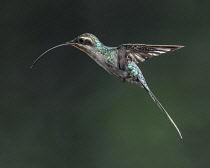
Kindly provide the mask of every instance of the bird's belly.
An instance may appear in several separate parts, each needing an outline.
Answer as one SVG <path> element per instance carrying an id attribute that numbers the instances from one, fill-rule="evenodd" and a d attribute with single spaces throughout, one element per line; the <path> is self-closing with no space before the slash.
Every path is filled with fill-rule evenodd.
<path id="1" fill-rule="evenodd" d="M 124 79 L 128 77 L 128 75 L 127 71 L 123 70 L 121 70 L 117 67 L 113 66 L 109 64 L 105 64 L 107 65 L 103 67 L 108 73 L 114 76 L 119 77 L 119 78 L 124 80 Z"/>

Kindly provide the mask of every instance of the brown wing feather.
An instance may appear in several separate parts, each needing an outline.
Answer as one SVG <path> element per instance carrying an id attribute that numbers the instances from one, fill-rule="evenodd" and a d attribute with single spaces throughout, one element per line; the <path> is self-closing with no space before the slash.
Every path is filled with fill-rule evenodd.
<path id="1" fill-rule="evenodd" d="M 137 64 L 144 61 L 159 55 L 172 51 L 173 51 L 181 48 L 185 46 L 169 45 L 156 45 L 138 44 L 125 44 L 121 45 L 117 48 L 119 52 L 119 63 L 120 68 L 125 68 L 126 64 L 128 59 L 130 59 L 136 63 Z"/>

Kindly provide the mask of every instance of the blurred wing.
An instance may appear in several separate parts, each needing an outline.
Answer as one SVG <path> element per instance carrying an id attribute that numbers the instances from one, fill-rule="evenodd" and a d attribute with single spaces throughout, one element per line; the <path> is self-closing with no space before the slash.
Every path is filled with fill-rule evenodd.
<path id="1" fill-rule="evenodd" d="M 120 68 L 124 68 L 127 61 L 129 59 L 133 61 L 137 64 L 144 61 L 159 55 L 172 51 L 173 51 L 181 48 L 185 46 L 169 45 L 156 45 L 138 44 L 125 44 L 121 45 L 117 48 L 119 52 L 119 60 Z"/>

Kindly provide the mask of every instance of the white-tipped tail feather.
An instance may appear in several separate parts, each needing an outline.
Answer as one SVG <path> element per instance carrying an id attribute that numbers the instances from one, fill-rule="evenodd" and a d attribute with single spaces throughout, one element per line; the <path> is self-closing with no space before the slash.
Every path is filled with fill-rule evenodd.
<path id="1" fill-rule="evenodd" d="M 182 140 L 182 135 L 179 129 L 173 120 L 165 109 L 159 101 L 155 96 L 150 89 L 144 87 L 154 101 L 159 107 L 164 113 L 165 111 L 165 113 L 169 119 L 176 129 L 179 134 Z"/>

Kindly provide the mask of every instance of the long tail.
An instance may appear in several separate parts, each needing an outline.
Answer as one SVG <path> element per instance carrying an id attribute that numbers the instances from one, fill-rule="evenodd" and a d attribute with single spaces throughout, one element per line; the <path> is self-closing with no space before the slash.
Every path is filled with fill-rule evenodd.
<path id="1" fill-rule="evenodd" d="M 165 113 L 169 119 L 176 129 L 179 134 L 182 140 L 182 135 L 179 129 L 173 120 L 165 109 L 159 101 L 152 92 L 149 88 L 143 75 L 140 69 L 139 68 L 138 78 L 140 82 L 143 87 L 149 94 L 154 101 L 159 107 L 164 113 L 165 111 Z"/>
<path id="2" fill-rule="evenodd" d="M 165 109 L 159 101 L 152 92 L 149 88 L 143 85 L 143 86 L 145 89 L 149 94 L 154 101 L 159 107 L 164 113 L 165 111 L 165 113 L 169 119 L 176 129 L 179 134 L 182 140 L 182 135 L 179 129 L 173 120 Z"/>
<path id="3" fill-rule="evenodd" d="M 154 101 L 159 107 L 167 116 L 176 129 L 179 134 L 182 140 L 182 135 L 179 129 L 173 120 L 168 113 L 164 108 L 159 101 L 152 92 L 149 88 L 143 75 L 141 71 L 137 65 L 135 63 L 131 62 L 130 63 L 130 67 L 128 67 L 131 71 L 130 73 L 137 79 L 134 81 L 138 82 L 134 84 L 136 84 L 142 86 L 149 94 Z M 137 75 L 136 77 L 136 73 L 137 71 Z"/>

